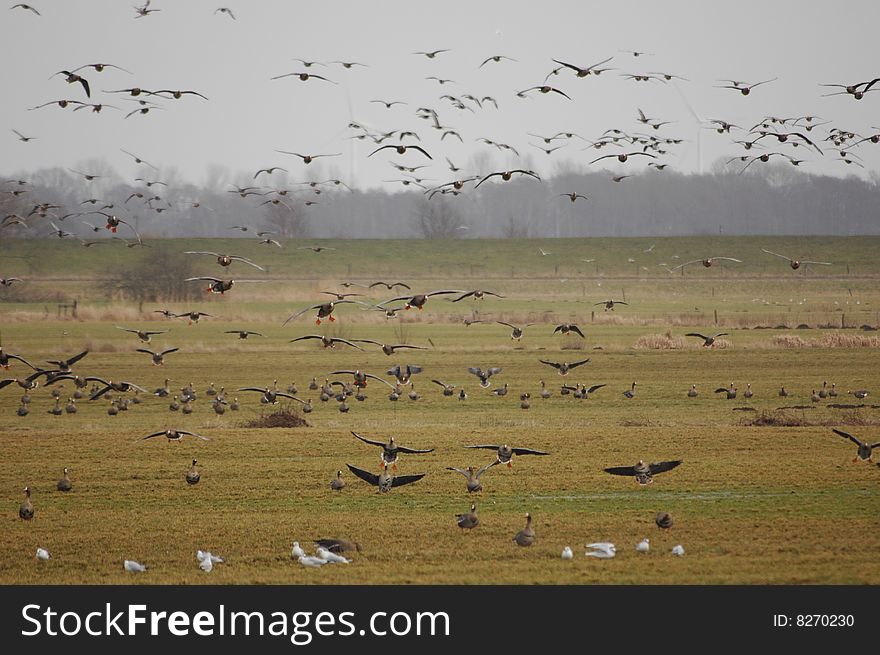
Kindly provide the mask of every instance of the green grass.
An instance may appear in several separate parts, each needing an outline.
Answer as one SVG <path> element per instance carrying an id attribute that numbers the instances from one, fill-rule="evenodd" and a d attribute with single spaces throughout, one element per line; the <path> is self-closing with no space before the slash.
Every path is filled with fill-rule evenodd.
<path id="1" fill-rule="evenodd" d="M 482 252 L 500 276 L 439 275 L 441 264 L 480 258 L 479 242 L 449 244 L 333 242 L 336 252 L 291 254 L 291 268 L 271 273 L 293 281 L 301 272 L 311 280 L 239 288 L 196 305 L 218 317 L 197 323 L 156 321 L 152 307 L 117 306 L 84 291 L 79 321 L 41 317 L 42 304 L 0 303 L 3 347 L 37 362 L 92 348 L 75 371 L 136 382 L 152 391 L 168 376 L 177 390 L 191 381 L 200 393 L 191 416 L 168 412 L 168 400 L 151 397 L 112 418 L 106 414 L 107 401 L 80 401 L 78 414 L 53 417 L 48 389 L 34 390 L 30 416 L 15 416 L 21 390 L 13 385 L 0 390 L 0 509 L 0 583 L 775 583 L 880 583 L 876 535 L 880 520 L 880 468 L 853 462 L 855 447 L 831 432 L 831 424 L 875 442 L 880 434 L 879 409 L 838 410 L 810 402 L 810 390 L 834 381 L 840 391 L 873 386 L 880 363 L 877 347 L 781 348 L 773 336 L 870 335 L 857 329 L 819 329 L 815 325 L 875 323 L 879 291 L 874 279 L 840 271 L 823 277 L 782 269 L 722 274 L 700 267 L 678 278 L 623 278 L 630 306 L 606 313 L 591 306 L 608 292 L 607 280 L 593 276 L 559 284 L 548 256 L 524 263 L 536 242 L 482 244 Z M 437 298 L 398 320 L 340 305 L 335 325 L 316 327 L 311 314 L 281 328 L 284 318 L 338 279 L 343 251 L 348 262 L 359 261 L 357 280 L 394 273 L 439 288 L 485 286 L 509 298 L 452 304 Z M 210 381 L 229 390 L 276 380 L 282 390 L 292 381 L 317 406 L 304 429 L 252 429 L 241 424 L 265 411 L 255 393 L 237 392 L 243 410 L 215 416 L 203 393 Z M 343 415 L 306 388 L 313 376 L 322 382 L 335 368 L 357 368 L 380 375 L 395 362 L 425 366 L 413 379 L 421 400 L 388 402 L 386 386 L 371 380 L 365 403 L 350 399 L 351 411 Z M 804 252 L 874 274 L 870 240 L 818 240 L 728 239 L 712 243 L 713 253 L 736 256 L 753 245 L 787 253 Z M 422 481 L 381 495 L 346 471 L 346 463 L 378 472 L 378 450 L 353 439 L 349 430 L 380 438 L 392 435 L 405 446 L 436 448 L 431 454 L 403 456 L 398 473 L 428 473 Z M 289 558 L 290 543 L 330 536 L 353 538 L 364 547 L 348 566 L 308 570 Z M 444 467 L 488 464 L 491 452 L 465 449 L 464 445 L 495 441 L 547 450 L 550 457 L 523 457 L 485 473 L 483 494 L 467 495 L 463 478 Z M 287 343 L 296 336 L 325 331 L 329 334 L 435 347 L 388 357 L 377 351 L 324 350 L 313 342 Z M 714 330 L 716 308 L 731 348 L 702 349 L 694 338 L 681 350 L 636 350 L 640 335 Z M 603 473 L 601 468 L 640 460 L 681 459 L 684 464 L 647 487 Z M 564 381 L 608 385 L 584 401 L 557 394 L 562 378 L 537 360 L 571 361 L 587 357 L 592 361 L 572 372 Z M 113 326 L 171 328 L 147 347 L 180 347 L 163 368 L 152 367 L 135 337 Z M 45 274 L 26 284 L 55 284 L 45 278 L 95 274 L 95 265 L 45 256 Z M 477 311 L 484 317 L 536 321 L 520 344 L 512 343 L 504 326 L 459 323 Z M 796 427 L 752 426 L 755 415 L 787 404 L 811 407 L 786 413 L 804 424 Z M 504 399 L 480 389 L 467 367 L 503 366 L 494 382 L 511 385 Z M 191 429 L 211 441 L 135 440 L 165 426 Z M 602 240 L 613 253 L 671 246 L 683 240 Z M 583 543 L 607 540 L 618 543 L 618 558 L 601 562 L 581 556 Z M 462 535 L 453 519 L 475 499 L 482 525 Z M 536 543 L 529 549 L 511 543 L 529 511 L 535 517 Z M 586 329 L 587 341 L 552 334 L 553 321 L 575 319 Z M 209 548 L 227 559 L 209 575 L 198 570 L 194 551 Z M 711 392 L 731 382 L 755 390 L 754 399 L 728 401 Z M 15 514 L 25 485 L 32 487 L 37 518 L 25 523 Z M 505 279 L 503 248 L 508 248 L 534 275 Z M 174 247 L 238 252 L 237 242 L 185 242 Z M 467 402 L 442 396 L 432 377 L 467 389 Z M 191 488 L 183 479 L 192 457 L 198 459 L 203 480 Z M 124 558 L 146 562 L 150 571 L 140 577 L 122 572 Z M 757 330 L 748 327 L 784 320 L 792 327 L 807 321 L 813 329 Z M 64 466 L 70 467 L 74 491 L 63 495 L 54 488 Z M 661 533 L 652 520 L 663 509 L 676 520 L 671 533 Z M 241 326 L 267 334 L 242 341 L 221 332 Z M 580 244 L 560 240 L 541 247 L 576 253 Z M 328 484 L 341 467 L 348 486 L 333 493 Z M 410 247 L 402 261 L 380 256 L 398 246 Z M 639 556 L 632 546 L 647 535 L 652 552 Z M 54 560 L 36 562 L 36 547 L 48 547 Z M 547 401 L 537 395 L 542 378 L 555 395 Z M 519 393 L 532 393 L 530 410 L 519 409 Z M 558 558 L 565 544 L 576 550 L 574 562 Z M 682 559 L 668 553 L 679 542 L 687 549 Z M 793 394 L 785 400 L 775 394 L 781 383 Z M 691 383 L 701 391 L 696 400 L 685 397 Z M 636 380 L 636 398 L 621 395 Z M 206 257 L 204 272 L 218 268 Z"/>

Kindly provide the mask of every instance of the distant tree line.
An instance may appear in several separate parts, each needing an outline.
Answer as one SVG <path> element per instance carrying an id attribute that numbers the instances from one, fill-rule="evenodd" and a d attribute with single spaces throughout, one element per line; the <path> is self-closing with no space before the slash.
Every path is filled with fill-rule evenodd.
<path id="1" fill-rule="evenodd" d="M 465 184 L 459 193 L 428 193 L 412 184 L 398 190 L 353 188 L 332 182 L 280 184 L 267 188 L 244 189 L 261 184 L 242 174 L 234 178 L 221 167 L 211 167 L 202 186 L 178 180 L 174 174 L 128 183 L 100 161 L 94 165 L 103 175 L 91 182 L 62 168 L 42 169 L 26 176 L 27 184 L 5 179 L 0 186 L 0 213 L 25 217 L 27 228 L 5 219 L 0 238 L 51 237 L 54 225 L 85 239 L 109 236 L 101 227 L 105 217 L 93 210 L 114 214 L 130 221 L 144 238 L 190 236 L 255 238 L 258 230 L 272 231 L 277 237 L 346 238 L 430 238 L 636 236 L 676 236 L 710 234 L 824 234 L 833 235 L 880 234 L 880 178 L 835 177 L 810 174 L 783 163 L 751 167 L 744 175 L 719 160 L 707 174 L 683 174 L 670 170 L 646 170 L 615 182 L 609 173 L 560 169 L 554 177 L 538 181 L 524 176 L 505 182 L 496 177 L 474 190 L 474 181 Z M 132 235 L 122 228 L 116 235 L 129 239 Z M 564 193 L 584 195 L 573 202 Z M 49 208 L 33 210 L 46 202 Z"/>

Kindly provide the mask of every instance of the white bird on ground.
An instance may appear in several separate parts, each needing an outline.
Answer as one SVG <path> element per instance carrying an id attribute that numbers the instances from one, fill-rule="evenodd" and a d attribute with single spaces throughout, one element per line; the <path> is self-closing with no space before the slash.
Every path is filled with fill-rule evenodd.
<path id="1" fill-rule="evenodd" d="M 319 558 L 320 557 L 302 555 L 298 559 L 300 563 L 304 566 L 312 568 L 318 568 L 327 563 L 328 562 Z"/>
<path id="2" fill-rule="evenodd" d="M 124 570 L 131 572 L 142 572 L 146 571 L 147 567 L 139 562 L 131 560 L 124 560 Z"/>
<path id="3" fill-rule="evenodd" d="M 36 551 L 36 559 L 43 561 L 48 561 L 51 557 L 49 553 L 46 549 L 40 547 Z"/>
<path id="4" fill-rule="evenodd" d="M 679 544 L 672 548 L 672 554 L 679 556 L 683 556 L 685 552 L 683 546 Z"/>
<path id="5" fill-rule="evenodd" d="M 224 562 L 223 558 L 215 555 L 208 551 L 197 550 L 196 555 L 197 560 L 201 562 L 209 557 L 212 563 L 222 563 Z"/>
<path id="6" fill-rule="evenodd" d="M 563 560 L 569 560 L 573 559 L 573 552 L 571 548 L 572 547 L 566 546 L 562 551 L 562 552 L 561 556 Z"/>
<path id="7" fill-rule="evenodd" d="M 298 541 L 294 541 L 292 547 L 291 554 L 291 558 L 299 558 L 305 556 L 305 552 L 300 546 Z"/>
<path id="8" fill-rule="evenodd" d="M 342 563 L 347 564 L 351 562 L 351 560 L 332 552 L 322 546 L 317 549 L 316 553 L 318 558 L 328 563 Z"/>
<path id="9" fill-rule="evenodd" d="M 207 573 L 210 573 L 213 569 L 213 561 L 209 553 L 208 556 L 200 560 L 199 567 L 202 570 Z"/>
<path id="10" fill-rule="evenodd" d="M 641 541 L 635 546 L 636 551 L 644 553 L 648 552 L 650 548 L 649 540 L 650 539 L 646 538 Z"/>
<path id="11" fill-rule="evenodd" d="M 595 557 L 601 559 L 609 559 L 615 557 L 616 553 L 616 548 L 614 544 L 609 542 L 597 542 L 595 543 L 587 544 L 585 548 L 592 549 L 584 554 L 589 557 Z"/>

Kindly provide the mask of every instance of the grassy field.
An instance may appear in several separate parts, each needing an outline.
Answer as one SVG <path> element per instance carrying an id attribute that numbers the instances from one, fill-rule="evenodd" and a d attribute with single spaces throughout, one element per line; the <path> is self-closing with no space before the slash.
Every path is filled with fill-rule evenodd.
<path id="1" fill-rule="evenodd" d="M 143 254 L 109 246 L 102 252 L 58 242 L 0 244 L 1 275 L 24 277 L 27 283 L 0 291 L 2 347 L 36 363 L 90 349 L 74 372 L 136 382 L 151 391 L 170 377 L 176 390 L 191 382 L 199 394 L 189 417 L 168 411 L 169 400 L 146 395 L 126 412 L 109 417 L 107 400 L 79 400 L 77 414 L 52 416 L 50 389 L 36 389 L 28 417 L 15 416 L 22 390 L 14 384 L 0 390 L 0 520 L 0 583 L 747 583 L 879 583 L 880 468 L 853 461 L 855 446 L 830 431 L 835 426 L 873 442 L 880 441 L 880 409 L 845 394 L 848 389 L 875 388 L 880 340 L 860 325 L 878 325 L 878 239 L 784 239 L 709 238 L 494 242 L 323 242 L 337 250 L 318 254 L 229 241 L 169 242 L 155 247 L 249 255 L 269 269 L 266 284 L 238 285 L 224 296 L 193 303 L 118 304 L 103 298 L 98 282 L 109 266 L 133 266 Z M 362 281 L 399 277 L 418 290 L 483 287 L 508 297 L 450 304 L 439 297 L 393 321 L 355 306 L 339 306 L 337 322 L 316 327 L 311 312 L 281 328 L 282 320 L 343 280 Z M 295 381 L 299 397 L 315 402 L 306 428 L 248 428 L 243 424 L 268 412 L 255 393 L 238 392 L 242 410 L 215 415 L 204 392 L 209 387 L 269 386 L 277 379 L 280 390 Z M 350 398 L 348 414 L 307 388 L 312 377 L 322 383 L 336 368 L 356 368 L 382 376 L 395 363 L 424 366 L 413 382 L 421 399 L 388 401 L 388 387 L 371 380 L 364 403 Z M 379 472 L 379 450 L 355 440 L 350 431 L 435 452 L 401 457 L 398 474 L 427 473 L 422 481 L 381 494 L 346 471 L 346 463 Z M 344 537 L 360 542 L 364 550 L 348 565 L 306 569 L 288 556 L 293 539 L 309 549 L 318 537 Z M 463 446 L 490 442 L 547 450 L 549 457 L 522 457 L 486 472 L 482 494 L 468 494 L 462 477 L 444 468 L 486 465 L 494 455 Z M 365 352 L 288 340 L 316 333 L 428 347 L 387 357 L 370 345 Z M 601 469 L 642 460 L 682 459 L 684 463 L 646 487 Z M 684 275 L 669 276 L 657 263 L 712 255 L 743 258 L 741 269 L 689 267 Z M 180 347 L 155 368 L 135 337 L 115 326 L 170 329 L 146 348 Z M 797 273 L 759 248 L 836 263 Z M 480 388 L 469 367 L 503 367 L 492 386 L 510 384 L 505 398 Z M 210 441 L 136 440 L 166 426 L 195 431 Z M 177 311 L 199 308 L 214 315 L 192 326 L 151 312 L 166 306 Z M 535 323 L 516 344 L 502 325 L 462 323 L 472 317 Z M 619 555 L 606 561 L 583 557 L 583 543 L 613 540 Z M 847 409 L 809 400 L 824 381 L 836 383 Z M 583 401 L 558 394 L 561 382 L 607 385 Z M 78 319 L 58 320 L 52 292 L 79 299 Z M 511 543 L 529 511 L 535 518 L 536 542 L 528 549 Z M 474 503 L 482 525 L 465 534 L 457 528 L 454 517 Z M 195 549 L 207 549 L 227 559 L 207 575 L 197 568 Z M 25 484 L 32 488 L 36 519 L 22 522 L 16 514 Z M 728 332 L 720 348 L 707 349 L 684 332 Z M 538 360 L 571 361 L 591 358 L 564 379 Z M 555 322 L 580 322 L 587 339 L 551 334 Z M 467 390 L 467 401 L 442 396 L 434 378 Z M 606 313 L 591 303 L 624 294 L 630 304 Z M 70 467 L 74 490 L 64 495 L 54 488 L 64 466 Z M 183 478 L 192 458 L 199 459 L 202 481 L 190 487 Z M 150 570 L 139 577 L 122 571 L 122 559 L 144 561 Z M 676 524 L 667 534 L 653 524 L 658 511 L 670 511 Z M 245 328 L 266 334 L 243 342 L 223 330 Z M 736 401 L 712 392 L 733 382 L 740 389 Z M 328 483 L 341 468 L 348 487 L 333 493 Z M 197 273 L 216 275 L 221 269 L 206 256 Z M 633 545 L 649 536 L 652 552 L 638 555 Z M 35 561 L 38 545 L 53 553 L 51 562 Z M 576 551 L 573 562 L 558 557 L 566 544 Z M 532 393 L 530 410 L 519 408 L 523 392 Z M 24 376 L 26 367 L 14 362 L 8 374 Z M 687 549 L 681 559 L 669 553 L 676 543 Z M 622 396 L 634 380 L 638 383 L 633 399 Z M 554 396 L 540 399 L 541 379 Z M 787 399 L 776 395 L 781 384 L 792 393 Z M 65 401 L 74 389 L 68 381 L 61 393 Z M 7 255 L 25 257 L 22 270 Z M 756 395 L 742 398 L 748 383 Z M 231 274 L 252 275 L 233 265 Z M 693 383 L 699 397 L 685 395 Z"/>

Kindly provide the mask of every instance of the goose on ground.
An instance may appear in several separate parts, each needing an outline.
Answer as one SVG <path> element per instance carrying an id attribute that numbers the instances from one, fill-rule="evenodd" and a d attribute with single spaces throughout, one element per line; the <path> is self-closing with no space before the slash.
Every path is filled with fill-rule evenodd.
<path id="1" fill-rule="evenodd" d="M 532 525 L 533 521 L 530 513 L 526 513 L 526 526 L 514 536 L 512 540 L 518 545 L 524 547 L 530 546 L 534 543 L 535 537 L 535 533 Z"/>
<path id="2" fill-rule="evenodd" d="M 454 471 L 462 475 L 466 478 L 466 483 L 467 491 L 471 493 L 479 492 L 483 490 L 482 483 L 480 479 L 483 474 L 499 462 L 496 460 L 479 469 L 469 465 L 466 469 L 460 469 L 453 467 L 446 467 L 446 470 Z"/>
<path id="3" fill-rule="evenodd" d="M 190 467 L 185 476 L 186 482 L 190 485 L 194 485 L 198 483 L 200 479 L 200 473 L 196 468 L 197 460 L 193 459 Z"/>
<path id="4" fill-rule="evenodd" d="M 69 475 L 69 470 L 66 466 L 63 470 L 63 476 L 58 482 L 56 487 L 58 491 L 63 492 L 69 492 L 72 488 L 72 484 Z"/>
<path id="5" fill-rule="evenodd" d="M 464 530 L 474 528 L 479 525 L 479 519 L 476 513 L 476 507 L 475 503 L 472 503 L 469 512 L 455 515 L 458 527 Z"/>
<path id="6" fill-rule="evenodd" d="M 19 511 L 19 517 L 24 520 L 29 520 L 33 518 L 35 511 L 34 506 L 31 500 L 31 491 L 29 487 L 24 488 L 25 499 L 20 506 Z"/>

